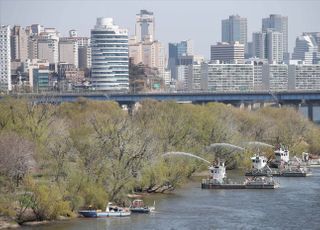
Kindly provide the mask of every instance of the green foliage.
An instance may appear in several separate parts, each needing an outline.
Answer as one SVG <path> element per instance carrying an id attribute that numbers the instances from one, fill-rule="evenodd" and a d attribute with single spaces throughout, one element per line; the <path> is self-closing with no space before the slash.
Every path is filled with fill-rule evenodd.
<path id="1" fill-rule="evenodd" d="M 164 192 L 173 190 L 183 183 L 196 171 L 206 170 L 207 165 L 200 161 L 181 157 L 162 157 L 165 152 L 178 151 L 193 153 L 210 161 L 218 157 L 225 159 L 229 167 L 250 167 L 251 163 L 249 158 L 258 150 L 270 158 L 273 154 L 272 149 L 263 148 L 259 149 L 250 148 L 242 153 L 228 149 L 208 149 L 209 144 L 225 142 L 242 146 L 249 141 L 259 141 L 274 145 L 281 143 L 287 146 L 293 154 L 300 155 L 303 151 L 315 154 L 320 154 L 320 129 L 300 115 L 297 111 L 289 108 L 265 108 L 255 111 L 248 111 L 217 103 L 210 103 L 205 105 L 179 104 L 172 102 L 143 101 L 130 115 L 121 109 L 117 103 L 111 102 L 90 101 L 81 99 L 74 103 L 64 103 L 60 105 L 43 104 L 37 105 L 24 100 L 8 98 L 0 100 L 0 134 L 1 154 L 0 185 L 0 214 L 15 216 L 19 222 L 23 222 L 28 214 L 33 213 L 35 220 L 54 219 L 61 215 L 70 215 L 80 209 L 89 207 L 103 209 L 108 201 L 122 202 L 131 191 L 151 192 Z M 6 157 L 16 156 L 15 160 Z"/>
<path id="2" fill-rule="evenodd" d="M 50 183 L 38 183 L 34 181 L 29 177 L 26 183 L 26 190 L 29 193 L 25 193 L 20 199 L 20 203 L 21 207 L 31 208 L 34 213 L 37 220 L 44 220 L 48 219 L 50 220 L 55 219 L 59 216 L 70 216 L 71 214 L 69 202 L 64 200 L 60 190 L 56 184 Z"/>

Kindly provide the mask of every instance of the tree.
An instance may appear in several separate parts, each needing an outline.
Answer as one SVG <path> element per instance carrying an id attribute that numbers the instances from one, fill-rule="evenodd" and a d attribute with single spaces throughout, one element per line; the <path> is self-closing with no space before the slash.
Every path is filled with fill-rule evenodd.
<path id="1" fill-rule="evenodd" d="M 18 135 L 15 133 L 12 132 L 8 133 L 4 133 L 0 134 L 0 175 L 4 175 L 11 181 L 12 185 L 18 186 L 24 177 L 28 172 L 35 164 L 33 159 L 34 147 L 33 143 Z"/>

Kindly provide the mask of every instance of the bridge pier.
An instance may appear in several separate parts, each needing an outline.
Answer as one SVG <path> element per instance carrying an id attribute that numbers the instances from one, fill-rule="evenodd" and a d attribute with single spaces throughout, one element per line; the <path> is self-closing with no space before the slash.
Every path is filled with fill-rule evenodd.
<path id="1" fill-rule="evenodd" d="M 320 123 L 320 103 L 311 103 L 306 102 L 304 103 L 299 104 L 298 109 L 299 112 L 311 121 L 315 122 L 316 123 Z"/>

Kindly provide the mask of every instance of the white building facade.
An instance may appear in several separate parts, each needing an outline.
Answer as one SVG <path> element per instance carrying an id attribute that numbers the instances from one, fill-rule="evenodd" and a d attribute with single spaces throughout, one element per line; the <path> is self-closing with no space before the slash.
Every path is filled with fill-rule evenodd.
<path id="1" fill-rule="evenodd" d="M 128 46 L 128 30 L 119 28 L 119 26 L 113 24 L 113 18 L 98 18 L 95 28 L 91 30 L 92 59 L 91 81 L 92 87 L 96 90 L 120 91 L 125 91 L 129 90 L 129 69 Z"/>
<path id="2" fill-rule="evenodd" d="M 277 91 L 284 91 L 288 90 L 288 65 L 284 64 L 267 64 L 262 66 L 262 80 L 263 88 L 264 90 Z"/>
<path id="3" fill-rule="evenodd" d="M 78 54 L 78 43 L 76 39 L 70 38 L 61 38 L 59 41 L 59 62 L 65 62 L 71 64 L 73 64 L 77 69 L 79 65 Z"/>
<path id="4" fill-rule="evenodd" d="M 231 92 L 248 91 L 253 91 L 254 87 L 254 64 L 221 64 L 207 63 L 209 64 L 204 63 L 202 68 L 205 90 L 216 92 L 223 92 L 227 91 Z"/>
<path id="5" fill-rule="evenodd" d="M 303 65 L 289 65 L 289 69 L 288 73 L 289 77 L 289 89 L 292 90 L 319 90 L 320 88 L 320 64 L 314 65 L 310 64 L 307 64 Z"/>
<path id="6" fill-rule="evenodd" d="M 0 91 L 11 91 L 12 88 L 11 83 L 11 64 L 10 35 L 10 26 L 7 26 L 1 25 L 0 30 Z"/>

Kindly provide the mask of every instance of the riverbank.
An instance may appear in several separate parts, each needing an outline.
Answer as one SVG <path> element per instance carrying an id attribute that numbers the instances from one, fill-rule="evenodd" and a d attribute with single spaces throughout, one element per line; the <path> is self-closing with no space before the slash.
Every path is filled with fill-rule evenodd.
<path id="1" fill-rule="evenodd" d="M 199 178 L 194 178 L 173 193 L 161 194 L 157 194 L 145 197 L 146 204 L 156 202 L 156 212 L 146 215 L 132 215 L 127 218 L 78 218 L 68 221 L 60 221 L 50 224 L 31 227 L 23 226 L 21 230 L 76 230 L 99 229 L 117 230 L 146 229 L 255 229 L 291 229 L 295 230 L 304 229 L 318 229 L 320 224 L 320 219 L 311 217 L 320 216 L 320 208 L 318 192 L 320 188 L 320 168 L 313 169 L 313 176 L 304 178 L 278 178 L 281 184 L 281 188 L 277 190 L 252 190 L 248 191 L 242 190 L 202 190 L 200 187 L 200 182 Z M 234 172 L 227 174 L 235 180 L 243 178 L 243 172 Z"/>
<path id="2" fill-rule="evenodd" d="M 6 217 L 0 217 L 0 228 L 1 230 L 4 229 L 13 229 L 18 228 L 21 226 L 18 223 Z"/>
<path id="3" fill-rule="evenodd" d="M 31 227 L 35 226 L 51 224 L 64 221 L 68 221 L 74 219 L 75 219 L 79 216 L 77 216 L 74 218 L 59 216 L 56 220 L 48 221 L 50 220 L 38 221 L 28 221 L 21 224 L 21 225 L 16 222 L 15 221 L 5 217 L 1 218 L 0 219 L 0 230 L 7 229 L 15 229 L 25 227 Z"/>

